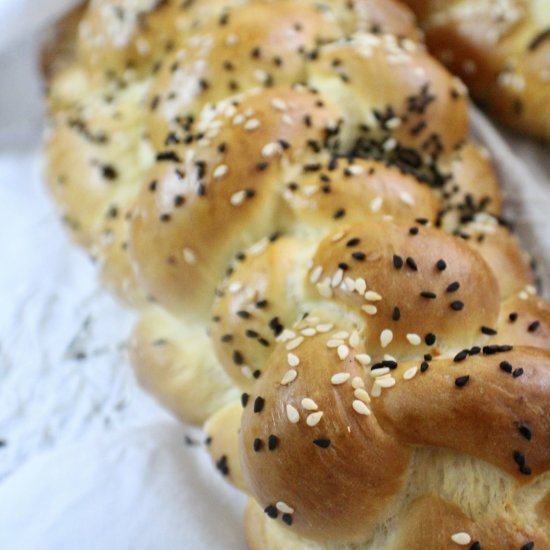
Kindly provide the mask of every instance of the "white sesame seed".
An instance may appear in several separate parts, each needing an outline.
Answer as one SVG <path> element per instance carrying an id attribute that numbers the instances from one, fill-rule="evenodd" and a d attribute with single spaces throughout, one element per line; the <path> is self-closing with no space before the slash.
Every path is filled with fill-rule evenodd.
<path id="1" fill-rule="evenodd" d="M 451 536 L 451 540 L 455 543 L 462 546 L 465 546 L 471 543 L 471 537 L 468 533 L 464 532 L 459 532 L 452 535 Z"/>
<path id="2" fill-rule="evenodd" d="M 384 360 L 389 361 L 397 362 L 397 359 L 392 355 L 387 353 L 383 355 Z"/>
<path id="3" fill-rule="evenodd" d="M 312 284 L 314 284 L 318 282 L 321 276 L 322 272 L 322 266 L 318 266 L 313 269 L 309 279 Z"/>
<path id="4" fill-rule="evenodd" d="M 410 344 L 416 346 L 420 345 L 422 341 L 419 335 L 414 333 L 410 333 L 405 336 Z"/>
<path id="5" fill-rule="evenodd" d="M 235 281 L 230 284 L 228 288 L 229 292 L 234 294 L 235 293 L 239 292 L 243 287 L 243 284 L 240 282 Z"/>
<path id="6" fill-rule="evenodd" d="M 340 360 L 345 360 L 349 354 L 350 351 L 348 346 L 344 345 L 340 345 L 337 349 L 338 357 L 339 355 Z"/>
<path id="7" fill-rule="evenodd" d="M 233 194 L 230 199 L 230 203 L 234 206 L 239 206 L 243 203 L 246 198 L 246 192 L 244 189 Z"/>
<path id="8" fill-rule="evenodd" d="M 331 378 L 331 383 L 334 385 L 339 385 L 344 383 L 348 381 L 351 377 L 350 373 L 342 372 L 340 373 L 334 374 Z"/>
<path id="9" fill-rule="evenodd" d="M 286 404 L 286 412 L 288 420 L 292 423 L 298 423 L 300 418 L 298 410 L 290 404 Z"/>
<path id="10" fill-rule="evenodd" d="M 394 149 L 397 145 L 397 140 L 393 138 L 390 138 L 386 140 L 383 145 L 383 149 L 386 151 L 390 151 Z"/>
<path id="11" fill-rule="evenodd" d="M 359 414 L 363 415 L 368 416 L 372 413 L 371 412 L 370 410 L 364 402 L 360 400 L 354 400 L 352 404 L 353 409 Z"/>
<path id="12" fill-rule="evenodd" d="M 292 353 L 288 353 L 287 355 L 287 359 L 288 363 L 291 367 L 295 367 L 299 365 L 300 362 L 299 357 Z"/>
<path id="13" fill-rule="evenodd" d="M 235 34 L 228 34 L 225 40 L 226 45 L 235 45 L 237 42 L 238 44 L 238 36 Z"/>
<path id="14" fill-rule="evenodd" d="M 297 375 L 297 371 L 293 369 L 289 369 L 283 376 L 281 380 L 281 385 L 286 385 L 292 382 L 296 379 Z"/>
<path id="15" fill-rule="evenodd" d="M 352 175 L 359 175 L 363 173 L 364 173 L 364 169 L 362 166 L 356 165 L 352 165 L 347 168 L 347 172 Z"/>
<path id="16" fill-rule="evenodd" d="M 221 179 L 223 176 L 227 174 L 228 170 L 228 166 L 224 164 L 220 164 L 222 165 L 219 165 L 214 169 L 213 174 L 214 179 Z"/>
<path id="17" fill-rule="evenodd" d="M 293 331 L 289 329 L 284 329 L 278 337 L 277 335 L 276 341 L 279 342 L 284 342 L 296 337 L 296 333 Z"/>
<path id="18" fill-rule="evenodd" d="M 344 271 L 340 268 L 339 268 L 334 275 L 331 282 L 332 287 L 336 287 L 339 286 L 343 279 Z"/>
<path id="19" fill-rule="evenodd" d="M 316 326 L 316 330 L 321 333 L 326 333 L 333 329 L 333 324 L 329 323 L 323 323 L 325 324 L 320 324 Z"/>
<path id="20" fill-rule="evenodd" d="M 388 346 L 391 342 L 393 339 L 393 332 L 389 329 L 385 329 L 381 332 L 380 337 L 380 342 L 382 347 L 384 348 Z"/>
<path id="21" fill-rule="evenodd" d="M 523 290 L 519 292 L 518 297 L 522 300 L 528 300 L 529 296 L 529 294 L 524 290 Z"/>
<path id="22" fill-rule="evenodd" d="M 323 283 L 318 283 L 316 284 L 316 288 L 319 294 L 324 297 L 327 298 L 332 298 L 333 292 L 330 286 L 327 282 L 321 282 Z"/>
<path id="23" fill-rule="evenodd" d="M 244 115 L 242 114 L 237 114 L 233 119 L 233 124 L 235 125 L 239 125 L 243 123 L 245 119 Z"/>
<path id="24" fill-rule="evenodd" d="M 369 305 L 365 305 L 361 306 L 361 309 L 366 313 L 369 315 L 375 315 L 377 312 L 377 307 L 371 304 L 367 304 Z"/>
<path id="25" fill-rule="evenodd" d="M 400 196 L 400 200 L 404 203 L 408 205 L 413 206 L 415 205 L 415 201 L 411 194 L 407 192 L 403 191 L 402 191 L 399 196 Z"/>
<path id="26" fill-rule="evenodd" d="M 526 292 L 531 295 L 536 295 L 537 291 L 536 287 L 532 285 L 527 285 L 525 288 Z"/>
<path id="27" fill-rule="evenodd" d="M 368 290 L 364 295 L 365 300 L 370 301 L 380 301 L 382 300 L 382 296 L 376 292 L 371 290 Z"/>
<path id="28" fill-rule="evenodd" d="M 371 400 L 369 395 L 365 389 L 361 388 L 356 388 L 354 392 L 354 396 L 358 399 L 366 403 L 370 403 Z"/>
<path id="29" fill-rule="evenodd" d="M 252 369 L 249 366 L 245 365 L 241 367 L 241 371 L 244 376 L 248 379 L 252 379 L 253 377 Z"/>
<path id="30" fill-rule="evenodd" d="M 360 389 L 366 387 L 362 378 L 358 376 L 355 376 L 352 380 L 352 387 L 355 389 Z"/>
<path id="31" fill-rule="evenodd" d="M 393 387 L 396 383 L 396 381 L 392 376 L 388 377 L 377 378 L 375 384 L 377 384 L 382 388 L 389 388 Z"/>
<path id="32" fill-rule="evenodd" d="M 318 424 L 322 417 L 324 413 L 321 411 L 307 415 L 306 422 L 308 426 L 312 427 Z"/>
<path id="33" fill-rule="evenodd" d="M 373 397 L 378 397 L 381 395 L 382 391 L 381 386 L 379 385 L 375 382 L 371 389 L 370 395 Z"/>
<path id="34" fill-rule="evenodd" d="M 195 265 L 197 263 L 197 259 L 196 255 L 192 249 L 188 248 L 184 248 L 183 251 L 183 257 L 185 262 L 191 265 Z"/>
<path id="35" fill-rule="evenodd" d="M 385 124 L 388 129 L 395 129 L 399 127 L 402 123 L 401 119 L 398 117 L 394 117 L 388 120 L 387 120 Z"/>
<path id="36" fill-rule="evenodd" d="M 265 145 L 262 149 L 262 154 L 263 156 L 268 158 L 280 153 L 282 150 L 282 148 L 280 144 L 276 142 L 272 142 Z"/>
<path id="37" fill-rule="evenodd" d="M 344 340 L 340 339 L 329 339 L 326 344 L 328 348 L 337 348 L 341 345 L 344 344 Z"/>
<path id="38" fill-rule="evenodd" d="M 344 282 L 344 283 L 346 287 L 349 292 L 354 292 L 356 288 L 356 284 L 354 280 L 353 279 L 349 277 L 345 277 Z"/>
<path id="39" fill-rule="evenodd" d="M 286 345 L 286 349 L 289 351 L 296 349 L 304 340 L 304 336 L 300 336 L 292 340 Z"/>
<path id="40" fill-rule="evenodd" d="M 262 82 L 262 83 L 266 81 L 268 77 L 268 75 L 265 71 L 258 69 L 254 71 L 254 78 L 260 82 Z"/>
<path id="41" fill-rule="evenodd" d="M 355 347 L 359 344 L 360 340 L 359 333 L 356 331 L 354 331 L 349 338 L 349 343 L 351 347 Z"/>
<path id="42" fill-rule="evenodd" d="M 382 197 L 377 197 L 372 200 L 370 204 L 370 208 L 373 213 L 375 213 L 379 212 L 382 207 L 383 201 Z"/>
<path id="43" fill-rule="evenodd" d="M 370 364 L 371 362 L 371 357 L 367 354 L 359 354 L 355 356 L 355 358 L 361 365 L 366 366 Z"/>
<path id="44" fill-rule="evenodd" d="M 345 235 L 346 234 L 345 231 L 342 230 L 334 234 L 331 238 L 331 242 L 337 242 L 342 239 Z"/>
<path id="45" fill-rule="evenodd" d="M 310 398 L 303 398 L 301 402 L 302 407 L 307 410 L 314 411 L 318 410 L 318 406 L 315 402 L 315 401 Z"/>
<path id="46" fill-rule="evenodd" d="M 417 375 L 418 368 L 415 366 L 408 369 L 404 372 L 403 377 L 406 380 L 410 380 L 415 377 L 416 373 Z"/>
<path id="47" fill-rule="evenodd" d="M 364 295 L 367 287 L 366 282 L 363 278 L 357 278 L 355 281 L 355 288 L 357 292 L 361 295 Z"/>
<path id="48" fill-rule="evenodd" d="M 257 119 L 250 119 L 245 123 L 244 128 L 249 131 L 254 130 L 260 127 L 260 121 Z"/>
<path id="49" fill-rule="evenodd" d="M 383 368 L 378 368 L 370 371 L 369 374 L 372 378 L 378 378 L 389 374 L 391 370 L 387 367 L 381 367 Z"/>
<path id="50" fill-rule="evenodd" d="M 301 334 L 308 337 L 313 336 L 317 333 L 317 330 L 315 328 L 309 327 L 311 328 L 308 328 L 301 330 Z"/>
<path id="51" fill-rule="evenodd" d="M 294 122 L 291 116 L 287 115 L 289 114 L 284 114 L 281 118 L 282 122 L 286 125 L 290 126 L 294 126 Z"/>
<path id="52" fill-rule="evenodd" d="M 275 98 L 271 101 L 271 105 L 276 109 L 280 111 L 284 111 L 288 108 L 286 102 L 281 99 L 277 98 Z"/>
<path id="53" fill-rule="evenodd" d="M 340 339 L 345 339 L 349 337 L 349 332 L 347 331 L 338 331 L 332 335 L 333 338 Z"/>
<path id="54" fill-rule="evenodd" d="M 284 502 L 280 501 L 276 503 L 276 508 L 282 513 L 292 514 L 294 511 L 294 509 Z"/>

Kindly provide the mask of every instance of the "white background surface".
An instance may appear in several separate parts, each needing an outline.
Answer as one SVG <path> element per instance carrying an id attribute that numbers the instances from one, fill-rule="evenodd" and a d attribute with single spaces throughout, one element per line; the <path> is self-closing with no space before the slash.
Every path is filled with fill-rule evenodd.
<path id="1" fill-rule="evenodd" d="M 71 246 L 44 191 L 40 175 L 40 145 L 42 124 L 41 92 L 35 64 L 37 38 L 28 31 L 38 26 L 51 7 L 69 3 L 52 0 L 0 0 L 0 28 L 7 31 L 0 40 L 0 50 L 11 40 L 0 56 L 0 438 L 7 443 L 0 451 L 0 549 L 136 549 L 236 549 L 244 547 L 241 520 L 244 498 L 225 484 L 210 463 L 201 445 L 186 447 L 182 440 L 191 430 L 177 424 L 137 387 L 125 355 L 125 338 L 134 317 L 98 287 L 93 268 L 83 253 Z M 510 212 L 528 249 L 541 260 L 540 276 L 550 282 L 550 164 L 547 150 L 526 139 L 506 136 L 474 113 L 474 132 L 496 154 Z M 33 18 L 23 15 L 30 6 L 34 7 Z"/>

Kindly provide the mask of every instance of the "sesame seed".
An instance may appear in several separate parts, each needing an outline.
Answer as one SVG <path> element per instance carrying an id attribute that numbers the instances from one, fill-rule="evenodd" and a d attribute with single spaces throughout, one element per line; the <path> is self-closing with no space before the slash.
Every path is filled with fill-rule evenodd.
<path id="1" fill-rule="evenodd" d="M 261 397 L 257 397 L 254 402 L 254 413 L 259 413 L 263 410 L 265 403 L 265 399 Z"/>
<path id="2" fill-rule="evenodd" d="M 459 282 L 456 281 L 452 283 L 447 287 L 446 292 L 451 293 L 456 292 L 460 287 L 460 286 Z"/>
<path id="3" fill-rule="evenodd" d="M 354 331 L 349 338 L 349 343 L 351 347 L 357 347 L 360 341 L 359 333 L 356 331 Z"/>
<path id="4" fill-rule="evenodd" d="M 332 287 L 336 287 L 339 286 L 343 279 L 344 272 L 342 269 L 338 269 L 332 279 L 331 283 Z"/>
<path id="5" fill-rule="evenodd" d="M 382 207 L 383 203 L 383 201 L 382 197 L 376 197 L 371 201 L 370 206 L 371 212 L 376 213 L 380 211 Z"/>
<path id="6" fill-rule="evenodd" d="M 410 380 L 416 376 L 418 370 L 416 366 L 408 369 L 404 372 L 403 377 L 406 380 Z"/>
<path id="7" fill-rule="evenodd" d="M 537 330 L 540 326 L 540 322 L 538 321 L 534 321 L 528 326 L 527 330 L 531 333 L 537 331 Z"/>
<path id="8" fill-rule="evenodd" d="M 393 377 L 389 376 L 391 377 L 384 377 L 380 378 L 380 377 L 376 379 L 375 384 L 379 385 L 382 388 L 389 388 L 393 387 L 396 383 L 396 381 Z"/>
<path id="9" fill-rule="evenodd" d="M 469 375 L 464 375 L 466 376 L 461 376 L 456 378 L 455 381 L 455 385 L 460 388 L 461 388 L 467 385 L 469 381 L 470 377 Z"/>
<path id="10" fill-rule="evenodd" d="M 278 98 L 274 98 L 271 102 L 271 105 L 277 110 L 281 111 L 285 111 L 287 108 L 287 104 L 283 100 Z"/>
<path id="11" fill-rule="evenodd" d="M 362 401 L 358 399 L 357 399 L 353 401 L 352 406 L 355 412 L 362 415 L 368 416 L 372 413 L 371 412 L 368 406 Z"/>
<path id="12" fill-rule="evenodd" d="M 281 380 L 281 385 L 287 385 L 295 380 L 297 376 L 297 371 L 293 369 L 289 369 L 283 376 Z"/>
<path id="13" fill-rule="evenodd" d="M 365 305 L 361 306 L 361 309 L 366 313 L 369 315 L 374 315 L 378 312 L 377 307 L 371 304 L 367 304 L 369 305 Z"/>
<path id="14" fill-rule="evenodd" d="M 342 372 L 341 373 L 337 373 L 332 376 L 331 379 L 331 383 L 334 385 L 339 385 L 344 383 L 348 381 L 351 377 L 350 373 Z"/>
<path id="15" fill-rule="evenodd" d="M 300 336 L 292 340 L 286 345 L 286 349 L 289 351 L 296 349 L 304 340 L 304 336 Z"/>
<path id="16" fill-rule="evenodd" d="M 246 407 L 247 404 L 249 400 L 250 395 L 246 393 L 242 393 L 241 396 L 241 403 L 243 408 Z"/>
<path id="17" fill-rule="evenodd" d="M 370 364 L 371 362 L 371 357 L 367 354 L 359 354 L 355 356 L 355 358 L 361 365 L 366 366 Z"/>
<path id="18" fill-rule="evenodd" d="M 306 423 L 309 427 L 313 427 L 317 425 L 320 421 L 324 413 L 320 411 L 308 415 L 306 419 Z"/>
<path id="19" fill-rule="evenodd" d="M 420 296 L 427 299 L 436 299 L 437 297 L 437 296 L 434 292 L 428 291 L 424 291 L 420 293 Z"/>
<path id="20" fill-rule="evenodd" d="M 393 255 L 393 266 L 397 269 L 401 269 L 403 266 L 403 260 L 400 256 L 396 255 Z"/>
<path id="21" fill-rule="evenodd" d="M 345 231 L 342 230 L 334 234 L 331 238 L 331 242 L 337 242 L 342 239 L 345 235 L 346 234 Z"/>
<path id="22" fill-rule="evenodd" d="M 300 418 L 298 410 L 290 404 L 286 404 L 286 412 L 288 420 L 292 423 L 298 423 Z"/>
<path id="23" fill-rule="evenodd" d="M 531 440 L 532 436 L 532 433 L 530 429 L 527 425 L 523 424 L 519 424 L 518 429 L 518 430 L 523 437 L 527 440 Z"/>
<path id="24" fill-rule="evenodd" d="M 276 503 L 276 508 L 282 513 L 286 513 L 290 514 L 294 513 L 294 509 L 284 502 L 280 501 Z"/>
<path id="25" fill-rule="evenodd" d="M 382 300 L 382 296 L 376 292 L 371 290 L 370 290 L 366 292 L 364 296 L 365 300 L 370 301 L 378 301 Z"/>
<path id="26" fill-rule="evenodd" d="M 511 364 L 507 361 L 502 361 L 499 366 L 501 370 L 507 373 L 511 374 L 513 370 L 513 368 Z"/>
<path id="27" fill-rule="evenodd" d="M 273 451 L 278 445 L 279 440 L 278 437 L 272 434 L 268 437 L 268 449 L 271 451 Z"/>
<path id="28" fill-rule="evenodd" d="M 416 346 L 420 345 L 422 341 L 420 336 L 418 334 L 410 333 L 405 336 L 410 344 Z"/>
<path id="29" fill-rule="evenodd" d="M 436 266 L 439 271 L 444 271 L 447 267 L 447 265 L 445 261 L 441 259 L 436 263 Z"/>
<path id="30" fill-rule="evenodd" d="M 337 349 L 337 351 L 338 355 L 341 360 L 345 360 L 349 354 L 350 351 L 348 346 L 344 345 L 339 345 Z"/>
<path id="31" fill-rule="evenodd" d="M 329 447 L 331 443 L 330 439 L 326 439 L 322 438 L 324 439 L 315 439 L 313 442 L 315 445 L 319 447 L 324 449 Z"/>
<path id="32" fill-rule="evenodd" d="M 466 350 L 462 350 L 455 355 L 453 359 L 454 362 L 460 362 L 464 360 L 468 357 L 469 351 L 470 350 L 464 349 Z"/>
<path id="33" fill-rule="evenodd" d="M 306 409 L 307 410 L 314 411 L 318 410 L 318 406 L 315 402 L 315 401 L 310 398 L 303 398 L 301 402 L 302 407 Z"/>
<path id="34" fill-rule="evenodd" d="M 381 332 L 380 337 L 380 342 L 382 347 L 384 348 L 388 346 L 391 342 L 393 339 L 393 332 L 389 329 L 385 329 Z"/>
<path id="35" fill-rule="evenodd" d="M 259 452 L 263 446 L 263 442 L 261 439 L 257 438 L 253 440 L 253 449 L 255 452 Z"/>
<path id="36" fill-rule="evenodd" d="M 320 324 L 316 326 L 316 330 L 321 333 L 325 333 L 330 331 L 333 327 L 333 325 L 329 323 L 324 323 L 326 324 Z"/>
<path id="37" fill-rule="evenodd" d="M 332 349 L 333 348 L 337 348 L 341 345 L 345 343 L 344 342 L 342 339 L 331 339 L 327 341 L 327 347 Z"/>
<path id="38" fill-rule="evenodd" d="M 247 196 L 247 194 L 246 190 L 240 190 L 232 195 L 230 199 L 230 203 L 234 206 L 239 206 L 243 203 Z"/>
<path id="39" fill-rule="evenodd" d="M 273 142 L 265 145 L 262 149 L 262 156 L 269 158 L 281 152 L 282 152 L 282 146 L 277 142 Z"/>
<path id="40" fill-rule="evenodd" d="M 384 376 L 390 373 L 390 371 L 389 367 L 385 367 L 375 368 L 373 366 L 373 370 L 371 370 L 369 374 L 370 374 L 371 378 L 377 378 L 383 376 Z"/>
<path id="41" fill-rule="evenodd" d="M 424 360 L 421 364 L 420 371 L 423 373 L 427 371 L 429 367 L 429 364 L 425 361 Z"/>
<path id="42" fill-rule="evenodd" d="M 371 400 L 369 395 L 367 391 L 362 388 L 356 388 L 354 392 L 354 396 L 358 399 L 366 403 L 370 403 Z"/>
<path id="43" fill-rule="evenodd" d="M 291 526 L 293 521 L 292 518 L 293 517 L 289 514 L 283 514 L 282 517 L 282 521 L 289 526 Z"/>
<path id="44" fill-rule="evenodd" d="M 464 303 L 461 301 L 455 301 L 451 303 L 451 308 L 455 311 L 461 311 L 464 307 Z"/>
<path id="45" fill-rule="evenodd" d="M 252 130 L 256 129 L 260 127 L 260 121 L 257 119 L 250 119 L 245 123 L 244 128 L 247 130 Z"/>
<path id="46" fill-rule="evenodd" d="M 518 368 L 514 370 L 512 374 L 513 376 L 513 378 L 517 378 L 523 375 L 524 373 L 524 369 L 522 368 Z"/>
<path id="47" fill-rule="evenodd" d="M 300 361 L 298 357 L 294 354 L 292 353 L 288 353 L 287 355 L 287 359 L 288 363 L 291 367 L 295 367 L 299 365 Z"/>
<path id="48" fill-rule="evenodd" d="M 352 387 L 355 389 L 360 389 L 366 387 L 362 378 L 358 376 L 357 376 L 352 379 Z"/>
<path id="49" fill-rule="evenodd" d="M 459 532 L 457 533 L 456 533 L 451 536 L 451 540 L 455 543 L 462 546 L 467 545 L 471 543 L 471 537 L 468 533 L 464 532 Z"/>
<path id="50" fill-rule="evenodd" d="M 301 334 L 304 336 L 314 336 L 317 332 L 318 331 L 314 328 L 310 327 L 311 328 L 308 328 L 301 330 Z"/>
<path id="51" fill-rule="evenodd" d="M 366 257 L 365 253 L 363 252 L 358 251 L 351 254 L 352 258 L 359 261 L 364 261 Z"/>
<path id="52" fill-rule="evenodd" d="M 317 266 L 312 272 L 309 279 L 312 284 L 314 284 L 318 282 L 322 273 L 322 266 Z"/>
<path id="53" fill-rule="evenodd" d="M 264 513 L 269 517 L 272 519 L 276 519 L 278 515 L 278 512 L 275 506 L 273 505 L 269 505 L 264 509 Z"/>
<path id="54" fill-rule="evenodd" d="M 194 265 L 197 263 L 197 259 L 196 255 L 192 249 L 188 248 L 184 248 L 183 251 L 183 255 L 184 261 L 190 265 Z"/>
<path id="55" fill-rule="evenodd" d="M 227 174 L 228 170 L 228 166 L 224 164 L 220 164 L 222 165 L 219 165 L 214 169 L 213 174 L 214 179 L 221 179 L 223 176 Z"/>

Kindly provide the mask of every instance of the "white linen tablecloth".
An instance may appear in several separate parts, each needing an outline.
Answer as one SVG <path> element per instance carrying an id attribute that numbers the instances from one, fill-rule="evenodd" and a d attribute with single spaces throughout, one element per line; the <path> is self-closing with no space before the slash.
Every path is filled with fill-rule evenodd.
<path id="1" fill-rule="evenodd" d="M 184 435 L 191 432 L 198 441 L 202 436 L 175 422 L 137 387 L 125 355 L 125 339 L 135 315 L 118 304 L 98 286 L 93 267 L 84 253 L 71 246 L 44 190 L 40 172 L 40 144 L 42 127 L 41 88 L 36 68 L 37 35 L 31 33 L 64 9 L 72 0 L 0 0 L 0 159 L 0 375 L 0 496 L 0 549 L 34 550 L 191 549 L 243 549 L 242 514 L 245 498 L 223 482 L 201 445 L 185 446 Z M 528 139 L 512 135 L 493 125 L 472 109 L 473 135 L 489 148 L 497 161 L 511 216 L 526 247 L 539 261 L 539 276 L 550 283 L 550 165 L 548 150 Z"/>

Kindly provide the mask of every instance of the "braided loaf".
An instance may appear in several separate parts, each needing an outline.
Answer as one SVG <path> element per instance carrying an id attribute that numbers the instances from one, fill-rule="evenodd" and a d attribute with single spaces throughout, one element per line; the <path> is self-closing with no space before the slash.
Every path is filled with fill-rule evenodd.
<path id="1" fill-rule="evenodd" d="M 183 421 L 206 424 L 210 452 L 222 474 L 253 497 L 246 513 L 247 537 L 252 548 L 344 547 L 351 542 L 363 548 L 453 548 L 462 543 L 477 548 L 550 548 L 550 420 L 545 412 L 550 394 L 550 305 L 536 294 L 528 259 L 501 217 L 502 199 L 487 151 L 468 141 L 466 88 L 425 52 L 408 10 L 391 1 L 204 1 L 95 0 L 84 11 L 73 51 L 52 67 L 49 88 L 51 124 L 47 140 L 48 181 L 64 219 L 78 243 L 88 248 L 98 263 L 106 285 L 142 313 L 131 340 L 131 359 L 140 381 Z"/>
<path id="2" fill-rule="evenodd" d="M 500 120 L 521 130 L 548 140 L 550 135 L 550 4 L 547 0 L 404 0 L 415 11 L 426 33 L 429 47 L 436 56 L 465 81 L 477 101 Z"/>

